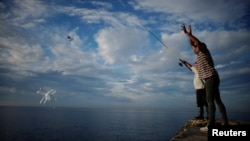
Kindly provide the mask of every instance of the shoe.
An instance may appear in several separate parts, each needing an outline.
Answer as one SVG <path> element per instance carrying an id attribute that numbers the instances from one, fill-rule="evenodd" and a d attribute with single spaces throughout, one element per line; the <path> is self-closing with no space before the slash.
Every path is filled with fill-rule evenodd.
<path id="1" fill-rule="evenodd" d="M 202 127 L 201 126 L 200 131 L 205 132 L 209 131 L 208 130 L 208 126 L 204 126 L 206 127 Z"/>
<path id="2" fill-rule="evenodd" d="M 222 125 L 229 125 L 228 121 L 224 121 L 226 122 L 222 122 Z"/>
<path id="3" fill-rule="evenodd" d="M 204 117 L 202 116 L 196 116 L 198 117 L 194 117 L 194 119 L 204 119 Z"/>

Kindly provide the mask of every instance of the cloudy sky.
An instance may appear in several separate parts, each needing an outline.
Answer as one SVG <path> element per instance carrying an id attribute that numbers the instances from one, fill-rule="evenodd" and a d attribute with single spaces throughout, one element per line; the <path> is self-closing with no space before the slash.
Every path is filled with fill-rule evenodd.
<path id="1" fill-rule="evenodd" d="M 187 38 L 182 31 L 180 27 L 183 23 L 187 25 L 192 24 L 193 34 L 206 43 L 212 55 L 221 79 L 220 87 L 222 100 L 229 111 L 249 111 L 250 94 L 250 51 L 249 0 L 242 0 L 238 1 L 232 0 L 212 0 L 208 1 L 194 0 L 104 0 L 84 0 L 1 0 L 0 5 L 0 105 L 22 105 L 39 106 L 43 95 L 37 92 L 40 88 L 51 89 L 57 91 L 45 105 L 92 107 L 159 107 L 173 109 L 196 109 L 195 92 L 193 86 L 193 73 L 186 68 L 178 65 L 178 57 L 193 63 L 197 58 L 191 49 Z M 152 32 L 170 48 L 165 47 L 150 34 L 147 29 Z"/>

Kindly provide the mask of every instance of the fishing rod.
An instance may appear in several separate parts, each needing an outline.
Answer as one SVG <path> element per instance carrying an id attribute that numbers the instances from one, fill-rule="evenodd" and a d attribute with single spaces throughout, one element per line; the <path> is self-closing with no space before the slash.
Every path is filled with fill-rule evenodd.
<path id="1" fill-rule="evenodd" d="M 140 23 L 141 27 L 142 27 L 146 30 L 152 35 L 165 47 L 169 50 L 174 57 L 180 61 L 181 60 L 178 56 L 176 52 L 170 48 L 163 42 L 151 31 L 147 28 L 146 28 L 142 25 Z M 179 61 L 179 65 L 182 66 L 183 66 L 181 61 L 180 63 Z"/>
<path id="2" fill-rule="evenodd" d="M 177 53 L 170 48 L 165 44 L 151 31 L 147 28 L 143 26 L 140 22 L 136 22 L 136 24 L 138 24 L 143 28 L 146 30 L 158 40 L 162 45 L 168 49 L 169 49 L 169 50 L 174 57 L 179 61 L 180 61 L 179 64 L 179 66 L 183 66 L 181 59 L 178 57 Z M 121 1 L 119 1 L 124 8 L 125 6 L 125 4 Z"/>

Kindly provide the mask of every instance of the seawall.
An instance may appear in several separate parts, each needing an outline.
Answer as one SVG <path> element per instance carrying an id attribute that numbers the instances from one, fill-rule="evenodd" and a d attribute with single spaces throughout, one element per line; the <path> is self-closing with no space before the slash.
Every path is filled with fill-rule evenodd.
<path id="1" fill-rule="evenodd" d="M 207 141 L 208 138 L 208 134 L 209 133 L 200 131 L 200 128 L 206 126 L 208 121 L 206 119 L 200 120 L 191 119 L 187 121 L 182 128 L 179 129 L 174 137 L 172 137 L 170 141 Z M 245 121 L 229 120 L 229 125 L 249 125 L 250 127 L 250 121 Z M 216 123 L 216 125 L 221 125 L 222 122 L 219 120 L 217 120 Z"/>

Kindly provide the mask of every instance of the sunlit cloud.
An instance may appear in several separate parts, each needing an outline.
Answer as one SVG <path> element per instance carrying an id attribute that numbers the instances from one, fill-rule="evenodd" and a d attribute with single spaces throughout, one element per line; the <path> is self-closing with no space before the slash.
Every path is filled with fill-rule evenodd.
<path id="1" fill-rule="evenodd" d="M 240 95 L 249 92 L 249 61 L 250 46 L 248 25 L 245 21 L 247 14 L 246 9 L 249 4 L 243 2 L 225 1 L 181 1 L 158 0 L 157 2 L 144 0 L 127 2 L 123 1 L 80 1 L 66 2 L 28 1 L 14 0 L 16 1 L 0 2 L 1 17 L 0 28 L 0 77 L 1 81 L 0 93 L 15 94 L 17 100 L 27 100 L 34 101 L 29 94 L 34 93 L 34 89 L 45 85 L 57 90 L 60 105 L 96 106 L 108 104 L 113 105 L 120 104 L 149 106 L 154 105 L 172 107 L 177 105 L 172 101 L 177 101 L 183 105 L 194 102 L 194 90 L 192 84 L 193 74 L 185 68 L 178 65 L 178 57 L 192 63 L 196 60 L 196 56 L 191 49 L 187 38 L 180 29 L 181 23 L 192 24 L 193 32 L 201 41 L 206 43 L 214 59 L 215 65 L 220 75 L 222 92 L 229 93 L 233 100 L 233 95 Z M 175 55 L 146 30 L 147 28 L 151 31 L 173 51 Z M 55 96 L 51 93 L 46 96 L 42 95 L 41 103 L 48 102 L 49 97 Z M 193 6 L 195 2 L 197 6 Z"/>
<path id="2" fill-rule="evenodd" d="M 130 57 L 134 55 L 139 51 L 143 49 L 144 45 L 146 45 L 144 40 L 142 39 L 147 39 L 147 35 L 144 31 L 127 29 L 128 28 L 107 28 L 109 29 L 104 29 L 100 31 L 95 35 L 95 39 L 98 44 L 98 51 L 100 55 L 104 59 L 106 63 L 112 64 L 116 62 L 124 62 L 122 63 L 129 61 Z"/>

